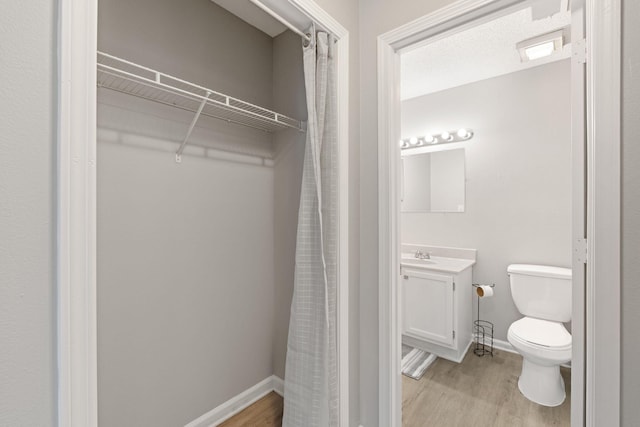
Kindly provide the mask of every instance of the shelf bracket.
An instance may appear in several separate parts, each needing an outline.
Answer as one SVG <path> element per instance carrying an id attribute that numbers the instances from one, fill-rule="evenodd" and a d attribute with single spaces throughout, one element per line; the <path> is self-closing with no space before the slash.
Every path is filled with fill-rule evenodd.
<path id="1" fill-rule="evenodd" d="M 201 114 L 203 109 L 207 102 L 211 92 L 207 91 L 206 94 L 201 103 L 190 125 L 186 135 L 183 141 L 179 147 L 176 153 L 176 163 L 181 163 L 181 158 L 183 151 L 194 128 Z"/>

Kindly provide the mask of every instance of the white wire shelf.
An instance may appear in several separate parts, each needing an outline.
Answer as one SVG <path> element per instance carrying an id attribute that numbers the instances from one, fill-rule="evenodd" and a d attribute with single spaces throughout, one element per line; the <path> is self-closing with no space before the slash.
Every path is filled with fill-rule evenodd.
<path id="1" fill-rule="evenodd" d="M 304 131 L 306 127 L 304 122 L 221 93 L 102 52 L 98 52 L 97 59 L 97 86 L 192 112 L 196 114 L 192 127 L 200 114 L 229 122 L 246 126 L 268 132 L 273 132 L 290 128 Z M 187 138 L 191 132 L 190 128 Z"/>

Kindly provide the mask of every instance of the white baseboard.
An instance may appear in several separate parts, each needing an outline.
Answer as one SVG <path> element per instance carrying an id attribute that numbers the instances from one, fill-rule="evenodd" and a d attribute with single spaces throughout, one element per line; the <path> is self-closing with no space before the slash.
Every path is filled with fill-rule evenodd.
<path id="1" fill-rule="evenodd" d="M 283 397 L 284 397 L 284 380 L 274 375 L 270 378 L 272 378 L 273 384 L 273 391 Z"/>
<path id="2" fill-rule="evenodd" d="M 494 346 L 494 348 L 500 350 L 512 353 L 518 353 L 512 345 L 512 344 L 507 341 L 500 340 L 496 339 L 493 340 Z"/>
<path id="3" fill-rule="evenodd" d="M 512 344 L 507 341 L 500 340 L 496 339 L 494 339 L 494 348 L 500 350 L 516 354 L 520 354 L 515 349 Z M 570 363 L 560 365 L 563 367 L 569 368 L 571 368 L 571 362 L 568 362 Z"/>
<path id="4" fill-rule="evenodd" d="M 269 393 L 273 391 L 283 396 L 284 392 L 284 383 L 282 379 L 274 375 L 267 378 L 255 385 L 232 398 L 186 425 L 184 427 L 214 427 L 238 413 Z"/>
<path id="5" fill-rule="evenodd" d="M 518 353 L 514 348 L 510 342 L 506 341 L 505 341 L 497 339 L 493 339 L 493 343 L 494 349 L 496 349 L 516 354 L 518 354 Z M 475 341 L 477 337 L 475 334 L 472 341 L 476 342 Z"/>

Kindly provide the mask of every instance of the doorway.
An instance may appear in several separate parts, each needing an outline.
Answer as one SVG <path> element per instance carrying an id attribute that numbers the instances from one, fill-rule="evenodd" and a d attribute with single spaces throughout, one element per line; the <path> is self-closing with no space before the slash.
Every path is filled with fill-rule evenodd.
<path id="1" fill-rule="evenodd" d="M 532 5 L 413 49 L 407 48 L 401 54 L 401 133 L 400 204 L 401 278 L 399 285 L 402 340 L 403 426 L 434 425 L 447 421 L 450 425 L 506 425 L 519 418 L 527 425 L 569 425 L 571 396 L 569 367 L 557 367 L 571 358 L 570 340 L 571 280 L 565 280 L 549 290 L 558 294 L 544 301 L 541 282 L 536 294 L 526 296 L 526 305 L 538 298 L 541 306 L 551 307 L 551 301 L 563 302 L 545 313 L 528 311 L 511 291 L 508 270 L 519 264 L 562 267 L 559 271 L 571 277 L 571 52 L 570 35 L 571 13 L 567 10 L 545 11 L 542 17 Z M 522 357 L 507 334 L 525 314 L 552 321 L 567 312 L 566 323 L 541 323 L 521 331 L 524 340 L 562 350 L 564 360 L 547 371 L 554 387 L 528 398 L 514 384 L 520 385 Z M 560 341 L 553 332 L 534 337 L 543 325 L 553 325 Z M 529 51 L 531 44 L 550 47 L 545 52 Z M 416 362 L 432 355 L 435 359 L 432 365 Z M 520 55 L 519 45 L 533 57 Z M 475 408 L 471 411 L 458 411 L 463 407 Z M 444 281 L 449 277 L 456 289 Z M 411 369 L 417 365 L 425 371 Z"/>
<path id="2" fill-rule="evenodd" d="M 600 8 L 593 2 L 571 2 L 571 39 L 573 43 L 571 64 L 572 146 L 571 198 L 573 291 L 572 296 L 572 387 L 571 424 L 575 426 L 617 423 L 619 412 L 614 405 L 596 405 L 601 384 L 618 394 L 619 386 L 619 318 L 614 315 L 619 312 L 619 221 L 611 220 L 619 216 L 619 163 L 610 153 L 619 153 L 619 109 L 606 111 L 593 103 L 597 98 L 611 107 L 619 100 L 619 88 L 609 79 L 619 80 L 619 34 L 614 30 L 619 23 L 619 14 Z M 380 290 L 380 423 L 400 427 L 402 404 L 400 375 L 401 347 L 399 282 L 400 274 L 400 196 L 399 191 L 400 147 L 400 54 L 420 44 L 426 44 L 527 6 L 534 2 L 458 2 L 379 37 L 379 158 Z M 601 126 L 607 127 L 613 138 L 604 138 Z M 605 271 L 613 275 L 608 278 L 608 291 L 603 285 Z M 606 327 L 594 324 L 595 317 L 608 322 Z M 606 45 L 613 49 L 606 53 L 599 49 Z M 597 66 L 607 77 L 592 71 Z M 618 402 L 617 394 L 606 400 Z M 606 212 L 605 217 L 598 216 L 596 211 Z M 594 257 L 596 252 L 603 254 L 603 258 Z M 608 378 L 603 372 L 616 373 Z"/>

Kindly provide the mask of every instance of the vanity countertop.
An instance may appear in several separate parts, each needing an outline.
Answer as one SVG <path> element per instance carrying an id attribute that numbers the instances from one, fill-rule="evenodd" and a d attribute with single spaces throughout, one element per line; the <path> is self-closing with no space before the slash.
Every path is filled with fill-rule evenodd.
<path id="1" fill-rule="evenodd" d="M 457 274 L 474 265 L 476 261 L 471 259 L 456 258 L 452 258 L 433 256 L 429 259 L 421 259 L 415 258 L 415 253 L 401 253 L 401 266 L 409 268 L 419 268 L 432 271 L 452 273 Z"/>

